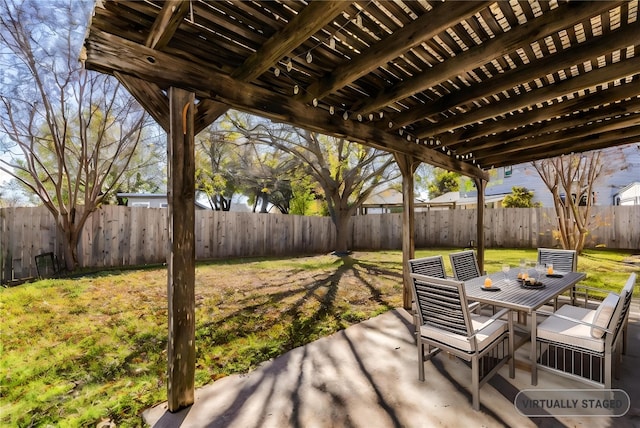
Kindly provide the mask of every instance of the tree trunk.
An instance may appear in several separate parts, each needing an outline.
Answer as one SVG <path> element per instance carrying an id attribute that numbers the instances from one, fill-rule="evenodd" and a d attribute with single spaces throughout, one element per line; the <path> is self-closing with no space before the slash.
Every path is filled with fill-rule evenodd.
<path id="1" fill-rule="evenodd" d="M 334 224 L 336 228 L 336 242 L 335 253 L 339 255 L 344 255 L 348 254 L 348 235 L 350 222 L 351 218 L 352 210 L 338 210 L 335 217 Z"/>
<path id="2" fill-rule="evenodd" d="M 268 205 L 268 195 L 264 192 L 260 194 L 261 204 L 260 214 L 261 213 L 268 213 L 268 209 L 267 211 Z"/>
<path id="3" fill-rule="evenodd" d="M 72 272 L 79 266 L 79 262 L 77 253 L 77 249 L 81 228 L 78 229 L 74 223 L 71 215 L 67 214 L 60 214 L 56 211 L 52 211 L 50 207 L 49 210 L 56 220 L 59 235 L 63 237 L 63 257 L 66 271 Z"/>
<path id="4" fill-rule="evenodd" d="M 73 272 L 79 264 L 77 257 L 77 238 L 74 245 L 71 231 L 64 231 L 64 227 L 58 224 L 58 227 L 64 237 L 64 257 L 65 267 L 68 272 Z"/>

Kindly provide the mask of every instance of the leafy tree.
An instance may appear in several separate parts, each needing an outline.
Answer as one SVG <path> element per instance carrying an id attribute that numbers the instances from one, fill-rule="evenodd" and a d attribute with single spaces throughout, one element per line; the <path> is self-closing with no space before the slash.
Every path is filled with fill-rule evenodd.
<path id="1" fill-rule="evenodd" d="M 534 203 L 532 202 L 534 195 L 533 191 L 531 191 L 524 187 L 518 186 L 514 186 L 512 189 L 512 194 L 506 195 L 502 203 L 503 206 L 509 208 L 513 207 L 516 208 L 527 208 L 540 206 L 540 203 Z"/>
<path id="2" fill-rule="evenodd" d="M 245 162 L 243 179 L 246 191 L 250 196 L 250 200 L 253 204 L 253 212 L 260 206 L 259 212 L 267 213 L 270 204 L 277 208 L 282 214 L 288 214 L 293 193 L 291 182 L 301 164 L 298 159 L 276 148 L 269 146 L 248 144 L 254 149 L 254 157 L 244 156 L 243 161 Z"/>
<path id="3" fill-rule="evenodd" d="M 277 124 L 265 121 L 253 123 L 250 118 L 245 122 L 235 121 L 236 129 L 244 135 L 247 140 L 269 145 L 293 156 L 300 160 L 304 172 L 315 181 L 322 190 L 327 205 L 327 209 L 336 229 L 336 254 L 346 254 L 348 250 L 348 231 L 350 219 L 357 209 L 371 194 L 374 190 L 398 178 L 400 174 L 391 155 L 341 138 L 335 138 L 297 129 L 285 124 Z"/>
<path id="4" fill-rule="evenodd" d="M 29 1 L 17 3 L 5 0 L 0 6 L 1 73 L 2 91 L 0 98 L 0 141 L 6 154 L 0 161 L 0 169 L 10 174 L 23 186 L 39 198 L 52 214 L 64 239 L 64 258 L 67 269 L 72 270 L 78 265 L 77 246 L 81 231 L 87 219 L 117 187 L 126 171 L 135 171 L 134 159 L 143 136 L 142 127 L 147 117 L 142 110 L 113 78 L 84 70 L 77 57 L 85 30 L 79 22 L 86 22 L 92 6 L 85 2 L 47 2 Z"/>
<path id="5" fill-rule="evenodd" d="M 221 211 L 230 211 L 233 196 L 238 191 L 241 184 L 241 179 L 239 175 L 241 170 L 239 147 L 232 141 L 233 137 L 230 132 L 218 128 L 217 121 L 207 129 L 201 132 L 196 138 L 198 142 L 196 152 L 196 189 L 206 195 L 213 210 Z"/>
<path id="6" fill-rule="evenodd" d="M 439 168 L 435 168 L 433 179 L 429 182 L 427 187 L 430 199 L 440 196 L 448 192 L 452 192 L 459 191 L 459 186 L 460 174 Z"/>
<path id="7" fill-rule="evenodd" d="M 578 253 L 582 251 L 590 228 L 591 208 L 594 203 L 594 186 L 605 168 L 601 160 L 601 151 L 592 151 L 594 152 L 572 154 L 533 162 L 533 165 L 552 194 L 563 249 L 575 249 Z M 622 167 L 621 162 L 617 162 L 610 159 L 610 164 L 607 168 Z"/>
<path id="8" fill-rule="evenodd" d="M 290 202 L 290 214 L 305 215 L 310 215 L 317 213 L 317 209 L 314 210 L 317 197 L 317 193 L 313 186 L 314 183 L 311 177 L 299 171 L 291 182 L 292 194 L 292 198 Z"/>

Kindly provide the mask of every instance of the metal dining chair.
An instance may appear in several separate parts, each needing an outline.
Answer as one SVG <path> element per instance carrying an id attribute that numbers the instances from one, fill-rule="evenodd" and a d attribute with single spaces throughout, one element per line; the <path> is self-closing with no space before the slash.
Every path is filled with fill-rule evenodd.
<path id="1" fill-rule="evenodd" d="M 573 250 L 555 249 L 547 248 L 538 248 L 538 254 L 537 263 L 546 266 L 551 263 L 553 267 L 554 272 L 573 272 L 577 271 L 577 252 Z M 570 292 L 571 303 L 575 305 L 576 293 L 576 286 Z M 554 309 L 557 309 L 558 305 L 558 296 L 552 301 Z M 588 299 L 588 290 L 584 289 L 581 293 L 585 293 L 585 303 Z"/>
<path id="2" fill-rule="evenodd" d="M 463 281 L 478 277 L 482 275 L 479 268 L 474 250 L 466 250 L 464 251 L 450 253 L 449 256 L 453 272 L 453 275 L 456 280 Z"/>
<path id="3" fill-rule="evenodd" d="M 624 331 L 636 278 L 636 274 L 632 272 L 620 294 L 610 293 L 595 310 L 569 305 L 565 305 L 553 313 L 538 311 L 536 313 L 550 316 L 536 327 L 536 362 L 537 367 L 599 387 L 611 389 L 613 376 L 617 374 L 620 356 L 623 352 Z M 536 382 L 534 371 L 532 371 L 532 384 Z"/>
<path id="4" fill-rule="evenodd" d="M 424 364 L 442 350 L 471 363 L 471 391 L 473 408 L 479 411 L 479 389 L 508 361 L 510 365 L 510 376 L 514 377 L 514 367 L 512 343 L 509 338 L 513 333 L 513 324 L 511 316 L 507 321 L 499 319 L 510 310 L 504 309 L 490 317 L 471 313 L 466 299 L 464 282 L 416 274 L 412 272 L 412 293 L 417 306 L 419 325 L 417 337 L 419 376 L 420 381 L 425 381 Z"/>

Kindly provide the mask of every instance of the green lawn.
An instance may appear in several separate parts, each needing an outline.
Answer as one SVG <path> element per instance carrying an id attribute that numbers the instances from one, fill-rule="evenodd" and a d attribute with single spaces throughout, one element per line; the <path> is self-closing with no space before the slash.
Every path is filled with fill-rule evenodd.
<path id="1" fill-rule="evenodd" d="M 166 268 L 157 268 L 99 272 L 72 279 L 45 280 L 0 290 L 0 308 L 2 315 L 0 350 L 0 426 L 94 426 L 102 421 L 109 421 L 119 426 L 140 426 L 142 410 L 166 399 Z M 323 336 L 402 305 L 402 257 L 399 251 L 356 252 L 348 260 L 326 255 L 288 259 L 247 259 L 198 264 L 196 274 L 196 334 L 197 338 L 196 385 L 201 386 L 233 373 L 248 372 L 264 361 Z M 605 250 L 585 252 L 579 259 L 579 270 L 587 272 L 586 285 L 618 291 L 631 271 L 640 269 L 624 262 L 631 254 Z M 518 266 L 520 259 L 536 259 L 536 250 L 488 249 L 485 268 L 489 272 L 498 271 L 503 262 Z M 447 253 L 454 249 L 417 250 L 417 257 L 441 253 L 451 274 Z"/>

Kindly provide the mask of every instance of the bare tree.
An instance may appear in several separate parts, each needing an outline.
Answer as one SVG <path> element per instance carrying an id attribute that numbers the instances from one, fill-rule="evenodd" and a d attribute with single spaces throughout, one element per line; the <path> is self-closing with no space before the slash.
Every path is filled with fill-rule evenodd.
<path id="1" fill-rule="evenodd" d="M 84 70 L 78 59 L 80 47 L 91 5 L 86 2 L 41 2 L 37 1 L 13 2 L 5 0 L 0 6 L 1 73 L 2 92 L 0 96 L 0 142 L 5 153 L 0 160 L 0 169 L 13 176 L 19 183 L 38 197 L 55 218 L 59 231 L 64 237 L 64 259 L 67 269 L 72 270 L 78 265 L 77 246 L 82 228 L 90 214 L 98 208 L 108 194 L 112 192 L 127 169 L 142 137 L 142 126 L 146 119 L 144 112 L 113 78 Z"/>
<path id="2" fill-rule="evenodd" d="M 330 216 L 336 229 L 336 254 L 348 254 L 348 233 L 350 220 L 357 209 L 374 191 L 398 178 L 400 174 L 393 158 L 390 154 L 339 138 L 330 137 L 294 128 L 288 125 L 261 121 L 253 124 L 248 118 L 246 123 L 234 119 L 236 130 L 244 134 L 247 140 L 270 145 L 292 155 L 302 161 L 302 167 L 308 175 L 313 178 L 322 189 Z"/>
<path id="3" fill-rule="evenodd" d="M 598 179 L 603 173 L 604 167 L 600 150 L 591 152 L 572 154 L 533 162 L 533 165 L 552 194 L 553 198 L 560 238 L 564 249 L 572 249 L 581 253 L 590 230 L 591 208 L 595 201 L 594 187 Z M 616 164 L 621 167 L 620 162 L 611 162 Z"/>

